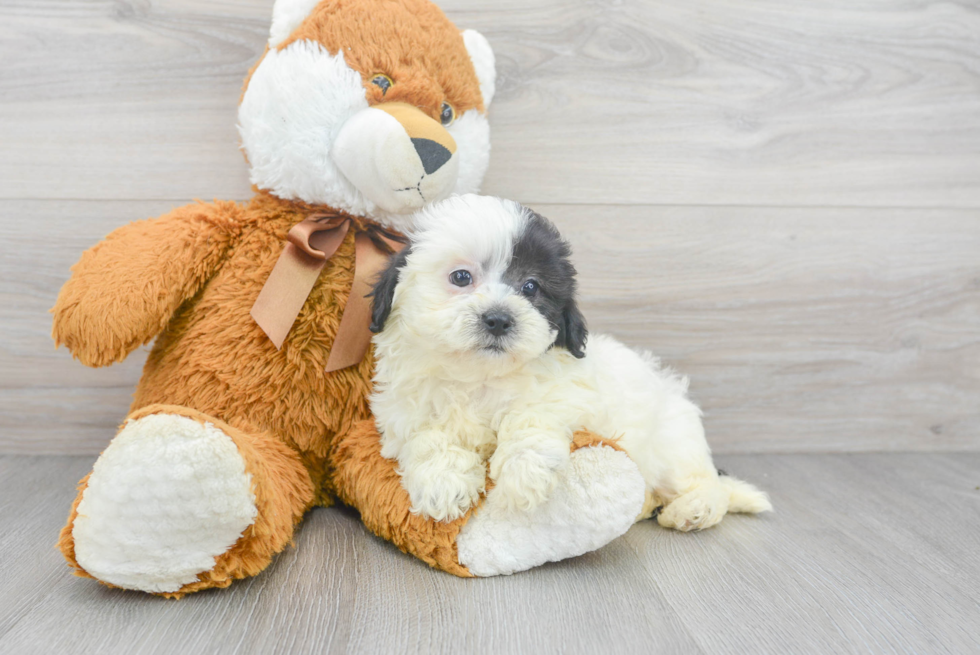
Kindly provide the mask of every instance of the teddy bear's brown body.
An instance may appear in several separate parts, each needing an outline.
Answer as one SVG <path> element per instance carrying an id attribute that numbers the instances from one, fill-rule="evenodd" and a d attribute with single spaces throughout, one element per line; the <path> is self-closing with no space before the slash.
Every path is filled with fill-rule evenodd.
<path id="1" fill-rule="evenodd" d="M 360 364 L 328 373 L 324 370 L 351 287 L 354 271 L 354 236 L 359 227 L 357 221 L 336 253 L 326 263 L 313 290 L 280 350 L 248 315 L 281 252 L 289 229 L 318 209 L 261 193 L 244 207 L 215 205 L 189 209 L 212 210 L 224 220 L 217 222 L 209 243 L 222 252 L 223 260 L 203 288 L 179 308 L 149 356 L 143 376 L 134 396 L 133 411 L 155 404 L 188 406 L 242 429 L 272 435 L 298 454 L 311 478 L 317 505 L 329 505 L 335 495 L 325 471 L 327 456 L 336 435 L 348 432 L 354 423 L 371 415 L 367 400 L 372 362 L 367 356 Z"/>
<path id="2" fill-rule="evenodd" d="M 334 256 L 328 261 L 281 351 L 249 317 L 249 310 L 282 251 L 288 229 L 319 209 L 260 193 L 249 204 L 222 203 L 189 205 L 154 220 L 136 222 L 119 229 L 81 258 L 55 306 L 54 336 L 86 364 L 100 366 L 122 360 L 131 350 L 151 339 L 172 314 L 149 356 L 128 417 L 131 421 L 155 413 L 176 414 L 216 426 L 234 439 L 251 473 L 259 516 L 234 547 L 218 559 L 215 568 L 170 597 L 212 586 L 225 586 L 235 579 L 258 573 L 291 539 L 295 525 L 312 505 L 330 505 L 338 498 L 357 507 L 369 528 L 431 564 L 462 576 L 469 574 L 456 560 L 455 539 L 463 522 L 436 523 L 413 516 L 391 461 L 382 459 L 367 400 L 373 359 L 369 354 L 360 364 L 326 374 L 326 362 L 354 276 L 354 235 L 364 224 L 357 221 Z M 85 479 L 58 546 L 81 575 L 86 575 L 75 560 L 72 528 Z M 115 309 L 112 317 L 95 315 L 106 306 Z M 90 344 L 113 344 L 110 348 L 91 349 Z"/>
<path id="3" fill-rule="evenodd" d="M 570 495 L 535 517 L 488 512 L 474 521 L 435 522 L 414 514 L 393 462 L 383 458 L 368 402 L 374 361 L 370 350 L 354 365 L 327 372 L 328 361 L 355 279 L 355 236 L 394 215 L 406 217 L 426 195 L 480 182 L 489 148 L 485 110 L 493 91 L 493 55 L 482 36 L 460 32 L 429 0 L 277 0 L 266 55 L 247 77 L 239 120 L 257 194 L 247 203 L 199 203 L 120 228 L 82 256 L 54 307 L 54 338 L 88 366 L 109 366 L 156 338 L 125 424 L 81 485 L 58 545 L 77 574 L 120 586 L 176 597 L 258 573 L 292 540 L 295 526 L 310 507 L 340 501 L 356 508 L 367 528 L 429 564 L 459 576 L 492 574 L 514 571 L 595 549 L 626 530 L 643 498 L 637 467 L 611 445 L 585 450 L 568 471 Z M 313 214 L 348 215 L 351 226 L 338 250 L 327 260 L 279 350 L 250 312 L 286 247 L 287 233 Z M 579 491 L 626 475 L 636 477 L 635 498 L 627 502 Z M 365 145 L 339 153 L 360 186 L 340 176 L 331 146 L 340 133 Z M 604 443 L 599 437 L 579 433 L 571 450 Z M 472 556 L 464 566 L 457 540 L 468 533 Z M 368 197 L 403 204 L 383 212 Z M 424 169 L 425 176 L 392 186 L 398 175 L 416 175 Z M 445 155 L 436 162 L 420 159 L 435 150 Z"/>

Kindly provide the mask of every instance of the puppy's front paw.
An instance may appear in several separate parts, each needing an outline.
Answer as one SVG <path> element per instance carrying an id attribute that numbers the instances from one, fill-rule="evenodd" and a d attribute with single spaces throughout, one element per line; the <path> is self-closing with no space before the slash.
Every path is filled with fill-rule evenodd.
<path id="1" fill-rule="evenodd" d="M 545 454 L 530 450 L 525 450 L 505 458 L 501 458 L 492 463 L 491 476 L 495 482 L 494 495 L 499 497 L 505 507 L 512 510 L 531 511 L 546 501 L 555 487 L 561 462 Z"/>
<path id="2" fill-rule="evenodd" d="M 412 503 L 412 512 L 440 521 L 452 521 L 461 517 L 477 502 L 485 487 L 485 469 L 481 466 L 465 471 L 458 471 L 450 469 L 435 471 L 431 469 L 414 475 L 406 475 L 404 481 Z"/>

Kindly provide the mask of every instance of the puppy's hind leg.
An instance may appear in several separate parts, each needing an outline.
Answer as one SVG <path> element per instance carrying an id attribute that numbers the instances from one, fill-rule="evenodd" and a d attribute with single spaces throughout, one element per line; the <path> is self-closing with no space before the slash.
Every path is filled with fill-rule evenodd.
<path id="1" fill-rule="evenodd" d="M 682 531 L 702 530 L 713 526 L 720 522 L 729 508 L 728 493 L 716 479 L 705 478 L 696 482 L 685 491 L 672 499 L 662 508 L 657 518 L 658 523 L 663 527 L 676 529 Z"/>
<path id="2" fill-rule="evenodd" d="M 728 512 L 743 512 L 754 513 L 772 510 L 767 495 L 747 483 L 727 475 L 720 475 L 713 463 L 698 409 L 684 397 L 678 397 L 673 400 L 668 416 L 658 428 L 652 455 L 660 460 L 662 474 L 654 487 L 656 493 L 667 501 L 656 518 L 661 526 L 682 531 L 702 530 L 717 525 Z"/>
<path id="3" fill-rule="evenodd" d="M 720 522 L 726 513 L 757 513 L 772 510 L 772 506 L 766 494 L 752 485 L 731 476 L 719 475 L 714 480 L 708 479 L 700 480 L 692 487 L 666 504 L 658 516 L 658 522 L 661 526 L 682 531 L 700 530 L 708 528 Z"/>

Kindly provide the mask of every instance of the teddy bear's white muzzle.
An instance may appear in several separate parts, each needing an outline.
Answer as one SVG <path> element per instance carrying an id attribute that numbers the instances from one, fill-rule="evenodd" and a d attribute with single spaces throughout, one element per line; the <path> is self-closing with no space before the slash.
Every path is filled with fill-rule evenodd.
<path id="1" fill-rule="evenodd" d="M 458 159 L 454 140 L 440 125 L 417 109 L 405 109 L 395 115 L 382 105 L 367 108 L 352 116 L 341 129 L 332 147 L 331 156 L 341 172 L 361 193 L 384 211 L 395 214 L 411 213 L 428 203 L 448 197 L 455 187 L 458 174 Z"/>

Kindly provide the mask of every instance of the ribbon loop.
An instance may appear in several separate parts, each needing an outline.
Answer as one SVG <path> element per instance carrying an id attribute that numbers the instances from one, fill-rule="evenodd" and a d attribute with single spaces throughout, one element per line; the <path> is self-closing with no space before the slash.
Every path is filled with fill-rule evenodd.
<path id="1" fill-rule="evenodd" d="M 320 214 L 310 216 L 289 230 L 285 247 L 249 313 L 276 346 L 280 349 L 313 288 L 326 261 L 336 253 L 351 228 L 352 222 L 350 217 Z M 352 287 L 329 355 L 326 371 L 330 372 L 358 364 L 364 357 L 370 345 L 371 335 L 369 330 L 371 305 L 368 295 L 371 290 L 371 279 L 384 267 L 389 253 L 398 251 L 405 245 L 396 237 L 379 229 L 368 232 L 359 232 L 355 237 L 355 267 Z M 386 245 L 388 252 L 381 251 Z"/>
<path id="2" fill-rule="evenodd" d="M 311 216 L 289 230 L 287 237 L 287 241 L 315 259 L 325 261 L 333 255 L 342 243 L 349 229 L 351 222 L 350 218 L 339 216 Z"/>

